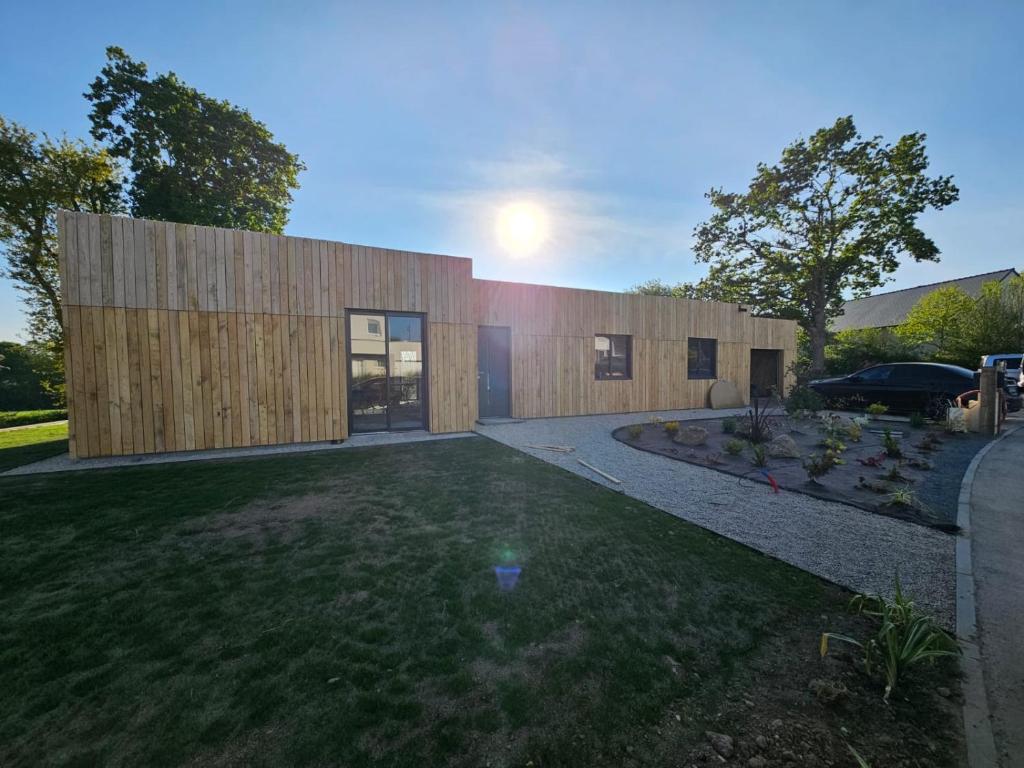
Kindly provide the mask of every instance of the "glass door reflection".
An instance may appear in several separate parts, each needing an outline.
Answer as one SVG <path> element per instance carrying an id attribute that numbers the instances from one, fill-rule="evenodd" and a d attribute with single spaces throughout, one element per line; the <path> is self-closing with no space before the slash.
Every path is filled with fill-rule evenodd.
<path id="1" fill-rule="evenodd" d="M 349 313 L 350 386 L 350 432 L 359 432 L 412 429 L 423 429 L 426 425 L 425 412 L 423 318 L 418 315 L 383 313 Z"/>

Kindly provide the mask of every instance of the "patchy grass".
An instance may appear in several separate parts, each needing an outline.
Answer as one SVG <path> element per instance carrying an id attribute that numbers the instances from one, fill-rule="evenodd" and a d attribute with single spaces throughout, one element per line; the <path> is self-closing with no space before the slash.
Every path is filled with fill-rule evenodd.
<path id="1" fill-rule="evenodd" d="M 704 742 L 704 729 L 747 732 L 764 718 L 785 717 L 769 736 L 765 754 L 793 746 L 778 734 L 792 732 L 795 748 L 844 764 L 848 737 L 867 758 L 926 754 L 924 740 L 939 744 L 935 765 L 956 764 L 956 714 L 925 697 L 884 707 L 874 681 L 861 680 L 849 659 L 816 657 L 819 632 L 863 630 L 843 610 L 848 595 L 804 573 L 482 437 L 395 447 L 0 479 L 0 691 L 0 765 L 350 765 L 673 765 Z M 837 668 L 854 692 L 847 709 L 828 709 L 807 692 L 808 678 L 826 676 Z M 492 567 L 513 562 L 524 569 L 515 590 L 500 592 Z M 884 735 L 878 751 L 862 741 Z"/>
<path id="2" fill-rule="evenodd" d="M 9 427 L 36 424 L 67 419 L 67 411 L 63 409 L 47 409 L 45 410 L 11 411 L 0 411 L 0 429 Z"/>
<path id="3" fill-rule="evenodd" d="M 68 450 L 67 437 L 68 433 L 67 424 L 41 424 L 20 428 L 0 431 L 0 472 L 19 466 L 64 453 Z"/>

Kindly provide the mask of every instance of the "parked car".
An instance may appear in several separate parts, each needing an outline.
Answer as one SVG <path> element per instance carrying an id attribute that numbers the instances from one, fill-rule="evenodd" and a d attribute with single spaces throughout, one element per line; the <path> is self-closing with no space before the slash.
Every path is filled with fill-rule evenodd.
<path id="1" fill-rule="evenodd" d="M 1022 368 L 1022 358 L 1024 358 L 1024 354 L 1018 353 L 1001 353 L 995 354 L 985 355 L 982 362 L 983 366 L 994 366 L 1003 361 L 1006 367 L 1006 380 L 1015 384 L 1019 389 L 1024 387 L 1024 368 Z"/>
<path id="2" fill-rule="evenodd" d="M 820 395 L 830 407 L 858 409 L 873 403 L 882 403 L 895 413 L 920 413 L 935 417 L 943 415 L 950 402 L 960 395 L 977 388 L 974 372 L 958 366 L 934 363 L 893 363 L 868 367 L 849 375 L 812 381 L 808 386 Z"/>

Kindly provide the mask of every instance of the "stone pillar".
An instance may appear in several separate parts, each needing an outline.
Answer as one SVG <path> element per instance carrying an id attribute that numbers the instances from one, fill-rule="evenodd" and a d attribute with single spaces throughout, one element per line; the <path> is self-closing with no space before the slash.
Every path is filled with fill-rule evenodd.
<path id="1" fill-rule="evenodd" d="M 998 433 L 1000 408 L 996 369 L 992 367 L 983 367 L 980 372 L 979 393 L 979 430 L 981 434 L 993 436 Z"/>

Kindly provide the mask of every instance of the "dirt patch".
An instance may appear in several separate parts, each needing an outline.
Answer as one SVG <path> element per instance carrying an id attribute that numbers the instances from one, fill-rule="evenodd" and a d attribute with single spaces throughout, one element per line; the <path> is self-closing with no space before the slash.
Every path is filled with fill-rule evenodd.
<path id="1" fill-rule="evenodd" d="M 763 465 L 758 465 L 758 449 L 744 433 L 750 420 L 748 416 L 681 422 L 678 434 L 660 422 L 622 427 L 613 432 L 614 438 L 633 447 L 736 476 L 744 483 L 771 487 L 773 480 L 778 487 L 837 502 L 949 532 L 955 532 L 959 485 L 970 459 L 987 440 L 979 435 L 948 434 L 935 425 L 913 427 L 907 422 L 869 421 L 856 423 L 848 417 L 792 418 L 780 412 L 769 417 L 770 439 L 759 444 L 766 453 Z M 833 465 L 828 472 L 811 482 L 806 465 L 816 457 L 821 458 L 831 448 L 842 462 Z M 795 455 L 772 455 L 771 439 L 795 449 Z"/>

